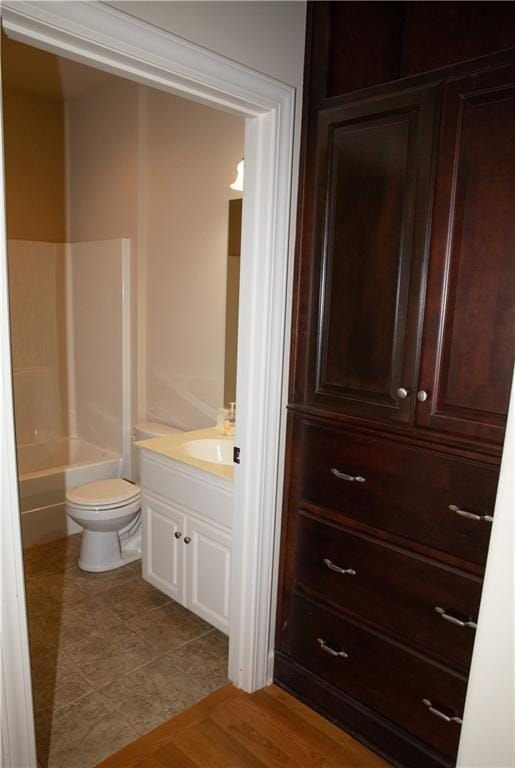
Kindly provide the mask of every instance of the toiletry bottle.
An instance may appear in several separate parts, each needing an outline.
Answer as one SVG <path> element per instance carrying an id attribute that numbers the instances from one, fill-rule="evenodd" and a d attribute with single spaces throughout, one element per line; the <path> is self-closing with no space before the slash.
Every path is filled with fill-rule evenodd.
<path id="1" fill-rule="evenodd" d="M 227 436 L 233 436 L 235 431 L 235 426 L 236 416 L 235 409 L 236 403 L 229 403 L 229 411 L 224 421 L 224 434 Z"/>

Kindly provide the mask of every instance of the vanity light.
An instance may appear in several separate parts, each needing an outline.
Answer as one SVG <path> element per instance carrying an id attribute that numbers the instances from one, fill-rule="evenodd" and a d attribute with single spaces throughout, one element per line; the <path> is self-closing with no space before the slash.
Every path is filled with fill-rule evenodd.
<path id="1" fill-rule="evenodd" d="M 242 159 L 237 165 L 237 174 L 235 179 L 229 187 L 234 190 L 243 192 L 243 187 L 244 165 L 244 160 Z"/>

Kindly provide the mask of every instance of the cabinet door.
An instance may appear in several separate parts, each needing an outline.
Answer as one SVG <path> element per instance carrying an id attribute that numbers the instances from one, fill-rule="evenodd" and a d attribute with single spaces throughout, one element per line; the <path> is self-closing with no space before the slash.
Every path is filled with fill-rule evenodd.
<path id="1" fill-rule="evenodd" d="M 310 338 L 307 371 L 306 399 L 309 403 L 358 416 L 400 422 L 410 422 L 414 409 L 413 397 L 403 397 L 402 388 L 411 392 L 417 381 L 419 334 L 427 228 L 427 213 L 430 194 L 436 92 L 432 87 L 359 102 L 319 113 L 315 195 L 316 221 L 311 254 L 303 254 L 314 266 L 310 316 L 301 319 Z"/>
<path id="2" fill-rule="evenodd" d="M 424 336 L 419 389 L 429 392 L 429 399 L 417 404 L 417 422 L 421 425 L 470 437 L 501 442 L 503 438 L 515 349 L 515 69 L 507 68 L 449 84 L 446 88 L 436 184 L 429 272 L 427 312 Z"/>
<path id="3" fill-rule="evenodd" d="M 186 551 L 187 563 L 187 581 L 185 601 L 186 607 L 226 634 L 229 632 L 230 586 L 231 536 L 215 527 L 192 518 L 188 518 L 187 527 Z"/>
<path id="4" fill-rule="evenodd" d="M 185 519 L 183 514 L 170 505 L 157 500 L 150 495 L 144 494 L 142 501 L 143 525 L 143 577 L 159 589 L 180 603 L 184 603 L 184 588 L 183 565 L 184 547 L 183 540 L 185 533 Z"/>

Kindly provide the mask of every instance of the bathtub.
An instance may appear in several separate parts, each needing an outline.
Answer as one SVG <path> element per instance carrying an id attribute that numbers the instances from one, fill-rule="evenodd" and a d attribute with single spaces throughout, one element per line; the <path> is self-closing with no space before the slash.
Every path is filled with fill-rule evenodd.
<path id="1" fill-rule="evenodd" d="M 81 531 L 80 527 L 67 517 L 64 509 L 65 493 L 71 488 L 91 481 L 120 477 L 123 457 L 104 450 L 75 437 L 64 437 L 17 447 L 21 518 L 24 547 L 62 537 Z"/>

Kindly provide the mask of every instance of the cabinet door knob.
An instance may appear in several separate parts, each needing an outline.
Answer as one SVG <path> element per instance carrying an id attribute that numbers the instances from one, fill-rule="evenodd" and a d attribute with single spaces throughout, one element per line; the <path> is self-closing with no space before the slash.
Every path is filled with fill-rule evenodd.
<path id="1" fill-rule="evenodd" d="M 454 722 L 461 725 L 463 720 L 457 716 L 453 714 L 448 714 L 434 707 L 432 703 L 427 699 L 423 699 L 422 702 L 429 710 L 433 714 L 448 723 Z"/>
<path id="2" fill-rule="evenodd" d="M 184 542 L 185 544 L 189 544 L 191 541 L 191 537 L 187 536 L 184 538 Z"/>
<path id="3" fill-rule="evenodd" d="M 399 387 L 397 390 L 397 395 L 399 399 L 403 399 L 407 398 L 409 394 L 409 390 L 403 387 Z"/>
<path id="4" fill-rule="evenodd" d="M 423 402 L 427 401 L 429 397 L 429 393 L 427 391 L 423 390 L 419 390 L 416 396 L 418 401 Z"/>
<path id="5" fill-rule="evenodd" d="M 175 531 L 174 536 L 176 539 L 180 539 L 182 535 L 182 532 L 180 531 Z"/>

